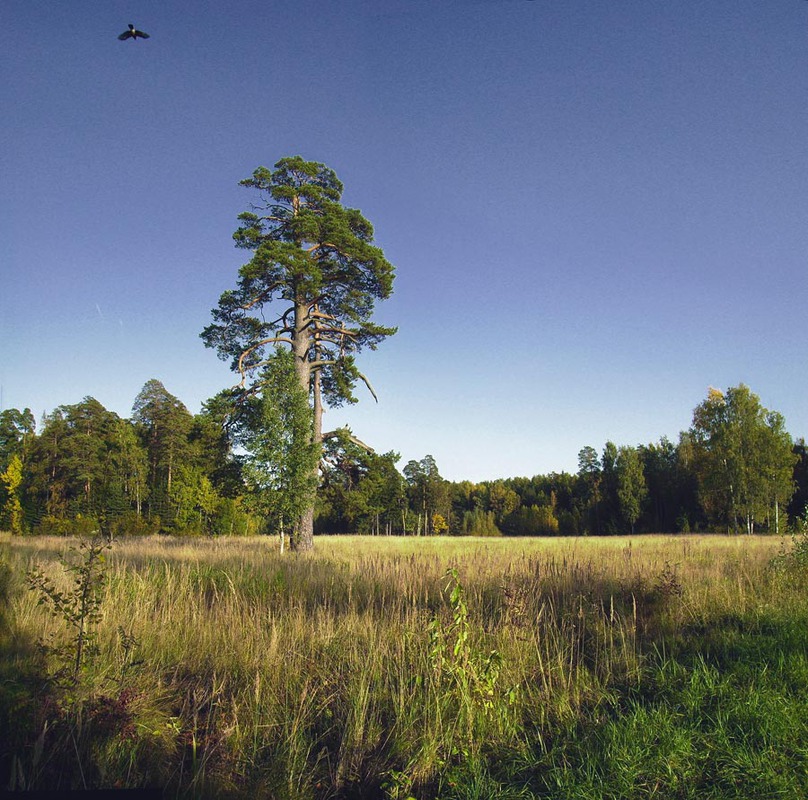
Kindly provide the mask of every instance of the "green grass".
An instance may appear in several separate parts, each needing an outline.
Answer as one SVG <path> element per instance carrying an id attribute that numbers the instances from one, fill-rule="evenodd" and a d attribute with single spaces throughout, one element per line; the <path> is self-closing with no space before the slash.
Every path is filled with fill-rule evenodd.
<path id="1" fill-rule="evenodd" d="M 640 686 L 621 695 L 598 725 L 585 718 L 572 730 L 567 732 L 546 755 L 547 776 L 554 781 L 551 796 L 562 798 L 791 798 L 808 796 L 808 625 L 804 618 L 797 625 L 776 615 L 742 631 L 722 631 L 720 641 L 708 642 L 686 636 L 680 643 L 685 649 L 674 655 L 655 654 L 649 658 Z M 540 783 L 549 790 L 547 778 Z"/>
<path id="2" fill-rule="evenodd" d="M 314 554 L 280 556 L 274 542 L 263 539 L 204 540 L 134 539 L 115 542 L 106 570 L 92 657 L 86 657 L 77 681 L 59 675 L 72 639 L 65 621 L 48 614 L 24 579 L 31 566 L 39 565 L 55 589 L 71 585 L 58 560 L 74 542 L 54 538 L 2 539 L 0 656 L 0 769 L 15 788 L 160 787 L 169 797 L 374 798 L 729 798 L 808 797 L 808 572 L 799 558 L 780 557 L 782 542 L 765 538 L 651 536 L 608 539 L 480 540 L 318 537 Z"/>

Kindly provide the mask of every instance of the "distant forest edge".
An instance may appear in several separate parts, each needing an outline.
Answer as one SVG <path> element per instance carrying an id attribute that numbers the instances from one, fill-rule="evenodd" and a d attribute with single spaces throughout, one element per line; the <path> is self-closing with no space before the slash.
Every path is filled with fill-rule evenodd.
<path id="1" fill-rule="evenodd" d="M 588 445 L 578 453 L 579 471 L 480 482 L 444 480 L 431 454 L 398 468 L 398 453 L 379 454 L 361 445 L 347 428 L 325 442 L 321 454 L 315 532 L 393 535 L 601 535 L 652 532 L 720 531 L 777 533 L 806 519 L 808 496 L 808 455 L 804 438 L 793 441 L 780 413 L 768 411 L 745 385 L 722 391 L 713 389 L 694 411 L 692 426 L 674 443 L 663 437 L 658 443 L 619 446 L 607 441 L 601 452 Z M 0 411 L 0 529 L 19 534 L 88 534 L 99 530 L 110 536 L 130 534 L 245 535 L 276 533 L 284 523 L 266 510 L 273 507 L 251 482 L 220 405 L 213 399 L 195 416 L 157 380 L 149 380 L 135 400 L 131 417 L 125 420 L 89 396 L 78 404 L 58 407 L 37 425 L 30 409 Z"/>

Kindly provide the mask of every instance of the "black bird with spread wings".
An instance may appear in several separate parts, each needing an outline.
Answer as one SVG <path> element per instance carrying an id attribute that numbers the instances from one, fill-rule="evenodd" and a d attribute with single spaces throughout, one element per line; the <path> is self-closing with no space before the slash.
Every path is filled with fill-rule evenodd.
<path id="1" fill-rule="evenodd" d="M 137 40 L 138 38 L 149 39 L 149 34 L 136 29 L 133 24 L 129 23 L 128 30 L 118 36 L 118 39 L 122 41 L 129 39 Z"/>

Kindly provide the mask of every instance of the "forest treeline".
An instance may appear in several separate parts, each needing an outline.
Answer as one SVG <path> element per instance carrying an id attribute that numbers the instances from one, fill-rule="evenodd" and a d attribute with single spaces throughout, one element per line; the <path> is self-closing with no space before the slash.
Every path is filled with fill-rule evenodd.
<path id="1" fill-rule="evenodd" d="M 805 514 L 808 500 L 808 453 L 804 439 L 793 441 L 780 414 L 768 411 L 748 388 L 742 385 L 723 392 L 713 389 L 693 413 L 693 425 L 674 442 L 664 437 L 655 443 L 635 446 L 607 443 L 600 449 L 587 445 L 579 452 L 577 474 L 564 472 L 475 483 L 445 481 L 432 455 L 400 465 L 398 453 L 374 453 L 344 428 L 323 444 L 314 529 L 319 533 L 358 533 L 388 535 L 604 535 L 635 532 L 720 531 L 780 531 Z M 280 521 L 266 511 L 274 506 L 253 487 L 223 407 L 214 397 L 195 416 L 157 380 L 149 380 L 135 399 L 131 416 L 124 419 L 90 396 L 77 404 L 60 406 L 37 423 L 29 409 L 0 411 L 0 528 L 18 533 L 85 534 L 99 529 L 108 535 L 164 533 L 191 535 L 246 535 L 277 532 Z"/>

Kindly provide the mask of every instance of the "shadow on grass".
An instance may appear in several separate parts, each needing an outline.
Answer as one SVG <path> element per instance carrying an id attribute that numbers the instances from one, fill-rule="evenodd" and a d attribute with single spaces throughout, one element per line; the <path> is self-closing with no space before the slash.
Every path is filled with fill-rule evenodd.
<path id="1" fill-rule="evenodd" d="M 33 762 L 37 760 L 41 750 L 37 745 L 44 723 L 44 710 L 47 704 L 47 681 L 43 654 L 37 642 L 17 631 L 10 616 L 10 599 L 16 589 L 13 573 L 6 561 L 0 557 L 0 728 L 3 732 L 0 743 L 0 788 L 29 788 L 36 768 Z"/>
<path id="2" fill-rule="evenodd" d="M 152 788 L 127 789 L 121 795 L 111 774 L 107 781 L 94 755 L 125 739 L 131 718 L 127 711 L 124 692 L 108 697 L 84 691 L 77 683 L 60 679 L 49 673 L 47 655 L 44 647 L 28 633 L 22 632 L 13 617 L 10 602 L 16 593 L 26 591 L 21 582 L 0 555 L 0 797 L 49 798 L 86 797 L 106 795 L 151 798 L 162 797 L 162 791 Z"/>

